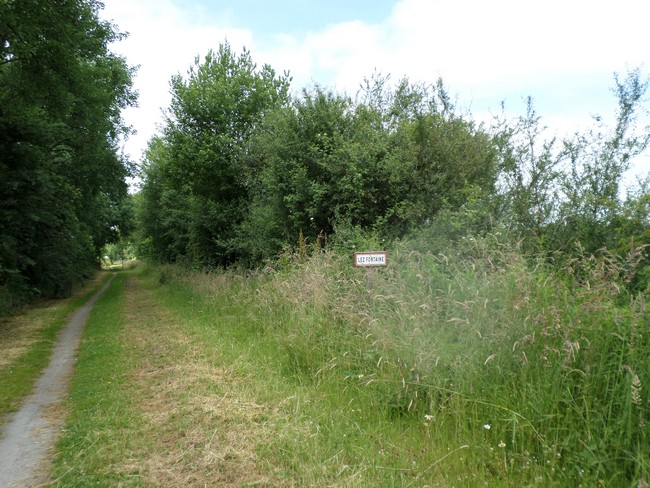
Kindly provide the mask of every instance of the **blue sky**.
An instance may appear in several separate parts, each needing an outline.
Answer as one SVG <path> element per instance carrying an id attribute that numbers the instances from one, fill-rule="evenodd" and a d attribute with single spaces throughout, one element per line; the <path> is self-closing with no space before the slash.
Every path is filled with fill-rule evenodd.
<path id="1" fill-rule="evenodd" d="M 103 16 L 131 35 L 112 49 L 126 56 L 130 64 L 141 66 L 135 82 L 140 94 L 140 107 L 125 112 L 125 120 L 139 132 L 126 143 L 126 150 L 136 161 L 162 119 L 161 110 L 169 105 L 168 81 L 173 74 L 186 72 L 196 55 L 201 56 L 227 38 L 235 51 L 245 46 L 258 64 L 268 63 L 279 72 L 287 70 L 292 74 L 294 92 L 315 82 L 354 96 L 364 78 L 377 71 L 396 81 L 405 76 L 415 82 L 433 82 L 441 76 L 461 107 L 468 108 L 477 120 L 485 120 L 500 109 L 502 100 L 512 115 L 523 114 L 525 96 L 532 96 L 537 110 L 551 130 L 561 135 L 588 126 L 592 115 L 613 115 L 616 101 L 611 92 L 614 72 L 624 75 L 628 68 L 641 67 L 643 75 L 650 75 L 650 30 L 647 26 L 650 4 L 645 0 L 398 0 L 106 0 Z M 650 164 L 648 158 L 635 166 L 636 172 L 648 173 Z"/>
<path id="2" fill-rule="evenodd" d="M 182 8 L 192 8 L 199 5 L 215 18 L 222 16 L 233 25 L 240 28 L 249 29 L 262 38 L 280 33 L 299 36 L 308 31 L 317 31 L 325 26 L 343 22 L 357 20 L 373 23 L 380 22 L 389 16 L 395 1 L 389 0 L 292 0 L 278 1 L 242 0 L 235 1 L 216 1 L 178 0 L 177 4 Z"/>

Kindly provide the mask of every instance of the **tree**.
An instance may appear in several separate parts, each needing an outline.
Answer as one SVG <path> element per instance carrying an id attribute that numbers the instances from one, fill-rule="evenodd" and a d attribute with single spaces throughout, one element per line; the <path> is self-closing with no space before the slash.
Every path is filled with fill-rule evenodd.
<path id="1" fill-rule="evenodd" d="M 469 118 L 458 114 L 441 80 L 433 86 L 414 85 L 403 79 L 394 92 L 387 117 L 390 121 L 389 146 L 386 165 L 394 204 L 387 210 L 383 220 L 384 233 L 391 237 L 401 237 L 416 229 L 434 221 L 441 210 L 456 212 L 469 202 L 485 199 L 494 193 L 498 169 L 498 153 L 493 139 L 483 127 L 475 123 Z"/>
<path id="2" fill-rule="evenodd" d="M 500 178 L 503 199 L 500 217 L 503 224 L 518 238 L 524 238 L 527 249 L 534 251 L 543 251 L 545 241 L 549 241 L 549 227 L 558 217 L 558 209 L 562 200 L 559 190 L 562 174 L 563 152 L 557 149 L 558 145 L 555 137 L 548 140 L 542 139 L 547 128 L 541 125 L 541 118 L 535 111 L 532 98 L 528 97 L 526 115 L 519 117 L 514 127 L 501 123 L 495 138 L 501 151 Z"/>
<path id="3" fill-rule="evenodd" d="M 136 212 L 141 245 L 140 250 L 141 255 L 158 262 L 174 262 L 186 256 L 188 252 L 189 221 L 191 217 L 189 205 L 189 197 L 183 188 L 179 189 L 173 187 L 170 179 L 166 177 L 164 170 L 166 166 L 171 164 L 168 151 L 169 146 L 161 137 L 154 137 L 149 143 L 142 166 L 144 182 L 141 192 L 137 196 Z"/>
<path id="4" fill-rule="evenodd" d="M 185 78 L 178 74 L 171 79 L 172 101 L 167 114 L 163 137 L 153 145 L 163 144 L 154 158 L 150 158 L 144 187 L 145 199 L 156 196 L 162 209 L 179 217 L 165 219 L 163 234 L 152 228 L 150 234 L 157 256 L 169 260 L 188 259 L 196 266 L 224 266 L 238 259 L 239 252 L 235 243 L 235 230 L 246 214 L 249 200 L 251 175 L 247 163 L 248 141 L 269 111 L 288 100 L 289 75 L 279 76 L 267 64 L 258 70 L 247 50 L 237 57 L 227 42 L 221 44 L 217 52 L 210 51 L 202 61 L 198 57 Z M 175 213 L 178 208 L 184 209 L 184 217 Z M 147 209 L 154 210 L 148 202 Z"/>
<path id="5" fill-rule="evenodd" d="M 98 20 L 99 2 L 94 0 L 25 0 L 18 2 L 1 2 L 0 8 L 0 293 L 13 300 L 22 295 L 66 295 L 73 284 L 87 276 L 97 264 L 101 247 L 112 238 L 117 224 L 112 218 L 127 192 L 125 177 L 129 172 L 129 165 L 118 153 L 119 139 L 128 132 L 120 119 L 120 110 L 136 101 L 131 89 L 131 70 L 122 59 L 109 52 L 106 45 L 121 38 L 112 25 Z"/>
<path id="6" fill-rule="evenodd" d="M 385 77 L 366 81 L 365 91 L 354 101 L 317 85 L 302 92 L 302 97 L 268 117 L 265 124 L 253 140 L 251 155 L 255 158 L 260 177 L 242 241 L 256 242 L 250 253 L 263 249 L 262 257 L 270 257 L 287 243 L 297 243 L 300 235 L 314 243 L 321 235 L 329 236 L 342 226 L 378 233 L 385 238 L 397 238 L 434 219 L 442 208 L 458 209 L 470 200 L 493 193 L 496 174 L 497 153 L 489 135 L 480 128 L 456 115 L 441 83 L 436 86 L 434 98 L 427 88 L 402 81 L 394 91 L 387 89 Z M 254 232 L 261 233 L 263 243 L 257 243 Z"/>
<path id="7" fill-rule="evenodd" d="M 636 226 L 635 233 L 643 233 L 642 220 L 634 219 L 637 224 L 631 226 L 625 215 L 631 216 L 636 213 L 631 209 L 644 205 L 645 196 L 629 194 L 627 203 L 619 185 L 632 160 L 644 152 L 650 142 L 650 131 L 636 129 L 637 115 L 641 109 L 648 83 L 641 81 L 639 70 L 632 70 L 623 81 L 615 76 L 615 93 L 618 104 L 614 127 L 609 127 L 601 116 L 595 116 L 593 128 L 585 132 L 580 132 L 558 143 L 556 138 L 544 139 L 544 130 L 529 98 L 526 116 L 520 118 L 514 126 L 502 125 L 497 136 L 501 150 L 501 170 L 500 179 L 503 201 L 501 217 L 507 228 L 524 241 L 525 248 L 529 251 L 550 253 L 571 251 L 573 243 L 580 242 L 581 252 L 592 253 L 604 247 L 612 249 L 620 247 L 623 235 Z"/>
<path id="8" fill-rule="evenodd" d="M 578 133 L 571 139 L 564 141 L 565 151 L 569 166 L 562 182 L 562 188 L 565 198 L 561 207 L 563 241 L 580 240 L 587 251 L 592 252 L 603 247 L 615 248 L 617 244 L 616 222 L 624 207 L 620 185 L 624 174 L 629 169 L 630 161 L 644 152 L 650 142 L 650 127 L 639 132 L 636 127 L 637 115 L 641 109 L 648 83 L 641 80 L 640 70 L 631 70 L 622 82 L 616 74 L 614 92 L 617 98 L 618 106 L 614 128 L 607 127 L 600 116 L 595 118 L 596 127 L 585 133 Z"/>

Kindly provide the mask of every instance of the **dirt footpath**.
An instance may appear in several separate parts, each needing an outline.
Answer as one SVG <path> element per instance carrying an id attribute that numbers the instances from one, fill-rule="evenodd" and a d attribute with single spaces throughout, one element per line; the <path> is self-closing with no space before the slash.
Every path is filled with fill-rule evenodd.
<path id="1" fill-rule="evenodd" d="M 84 325 L 94 304 L 109 286 L 113 278 L 110 278 L 104 286 L 88 300 L 86 304 L 76 311 L 60 334 L 49 364 L 37 382 L 33 393 L 26 398 L 20 410 L 13 415 L 5 426 L 0 441 L 0 487 L 31 487 L 47 482 L 49 473 L 52 450 L 65 419 L 62 410 L 62 404 L 68 393 L 70 381 L 73 373 L 76 351 L 79 345 Z"/>

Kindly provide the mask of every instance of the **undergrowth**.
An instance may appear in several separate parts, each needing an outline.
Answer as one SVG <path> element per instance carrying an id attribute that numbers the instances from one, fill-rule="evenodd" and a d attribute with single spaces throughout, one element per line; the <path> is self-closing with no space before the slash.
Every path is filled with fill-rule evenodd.
<path id="1" fill-rule="evenodd" d="M 215 297 L 233 304 L 233 313 L 241 313 L 240 326 L 276 344 L 284 377 L 315 392 L 313 442 L 280 438 L 267 455 L 299 474 L 304 484 L 330 483 L 347 473 L 346 484 L 381 483 L 400 486 L 441 485 L 644 486 L 650 476 L 649 396 L 650 319 L 646 294 L 630 295 L 626 288 L 640 253 L 632 251 L 626 260 L 603 251 L 594 257 L 584 255 L 554 267 L 523 257 L 517 248 L 503 245 L 493 238 L 466 239 L 448 253 L 433 254 L 408 243 L 391 252 L 389 268 L 366 271 L 353 267 L 350 256 L 329 252 L 281 261 L 275 268 L 244 275 L 232 272 L 190 273 L 176 267 L 160 268 L 160 283 L 187 284 L 208 303 Z"/>

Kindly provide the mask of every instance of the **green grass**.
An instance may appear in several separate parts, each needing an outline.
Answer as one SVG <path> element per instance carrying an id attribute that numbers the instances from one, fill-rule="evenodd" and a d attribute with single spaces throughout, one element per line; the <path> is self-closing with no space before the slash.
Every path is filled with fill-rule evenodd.
<path id="1" fill-rule="evenodd" d="M 34 382 L 48 362 L 55 342 L 59 332 L 67 322 L 71 314 L 84 303 L 103 283 L 107 275 L 99 279 L 91 282 L 79 290 L 69 299 L 45 302 L 27 309 L 22 313 L 3 319 L 0 323 L 0 353 L 5 355 L 0 371 L 0 419 L 7 414 L 17 410 L 20 406 L 22 399 L 32 391 Z"/>
<path id="2" fill-rule="evenodd" d="M 129 480 L 128 473 L 118 474 L 105 468 L 123 458 L 133 440 L 138 438 L 132 436 L 137 430 L 138 415 L 130 409 L 130 393 L 124 386 L 124 377 L 130 365 L 129 358 L 125 356 L 119 337 L 123 302 L 123 291 L 128 275 L 121 272 L 94 306 L 86 326 L 72 385 L 69 403 L 71 408 L 65 431 L 59 443 L 62 454 L 58 460 L 56 486 L 117 486 Z"/>
<path id="3" fill-rule="evenodd" d="M 435 256 L 404 249 L 391 255 L 391 266 L 368 281 L 363 271 L 350 268 L 347 256 L 321 255 L 291 270 L 241 279 L 230 289 L 210 291 L 209 277 L 199 275 L 168 279 L 194 288 L 206 297 L 229 294 L 228 303 L 236 303 L 249 328 L 276 345 L 280 376 L 305 389 L 307 397 L 298 412 L 315 423 L 306 450 L 304 438 L 286 439 L 286 445 L 268 447 L 276 463 L 285 464 L 303 483 L 315 485 L 321 482 L 398 485 L 425 483 L 436 485 L 589 485 L 628 486 L 648 477 L 648 401 L 643 389 L 649 375 L 648 312 L 644 297 L 627 297 L 616 279 L 626 264 L 588 258 L 574 265 L 590 272 L 579 281 L 571 279 L 570 269 L 553 272 L 540 265 L 533 267 L 514 250 L 481 247 L 477 242 L 451 256 Z M 235 278 L 214 276 L 213 280 L 230 282 Z"/>
<path id="4" fill-rule="evenodd" d="M 193 273 L 173 266 L 124 274 L 100 302 L 88 325 L 72 393 L 72 415 L 62 442 L 54 476 L 62 486 L 110 485 L 143 486 L 419 486 L 635 486 L 650 478 L 650 455 L 648 385 L 650 378 L 650 321 L 645 296 L 628 297 L 617 280 L 627 264 L 593 257 L 559 271 L 526 262 L 517 251 L 493 243 L 469 242 L 446 255 L 433 255 L 404 247 L 391 253 L 391 265 L 367 280 L 363 270 L 351 268 L 349 257 L 327 253 L 261 273 Z"/>

